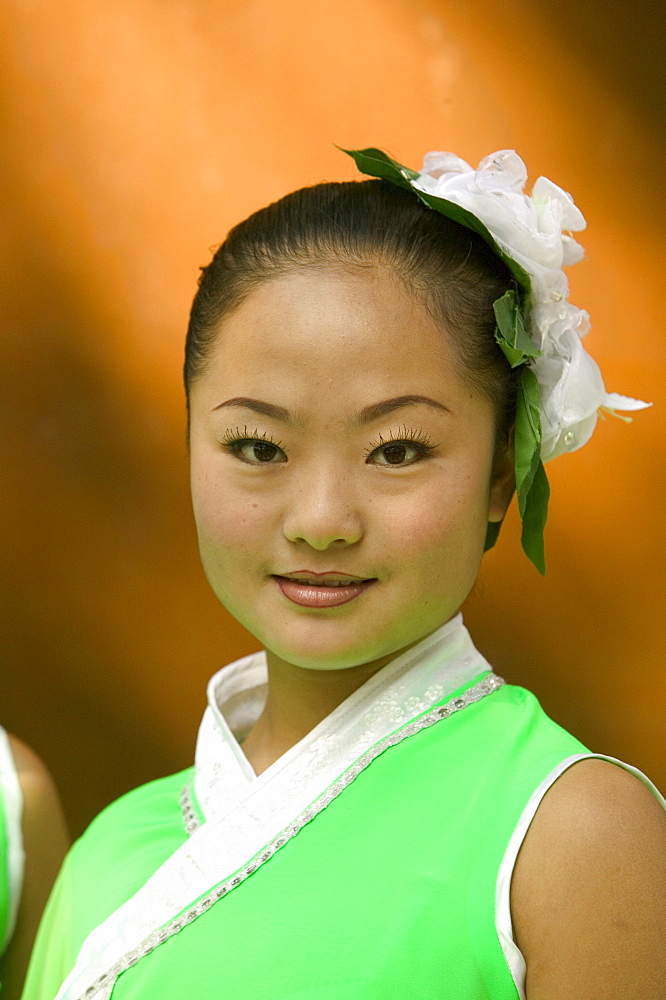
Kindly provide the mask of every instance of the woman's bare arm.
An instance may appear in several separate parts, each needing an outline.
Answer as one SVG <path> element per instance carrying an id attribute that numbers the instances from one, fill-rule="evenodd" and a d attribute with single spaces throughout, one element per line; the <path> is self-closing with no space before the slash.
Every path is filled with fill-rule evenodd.
<path id="1" fill-rule="evenodd" d="M 527 962 L 527 1000 L 665 1000 L 666 988 L 666 812 L 642 783 L 623 769 L 608 762 L 593 759 L 580 762 L 564 773 L 547 793 L 526 836 L 517 861 L 511 892 L 511 906 L 516 940 Z"/>
<path id="2" fill-rule="evenodd" d="M 2 994 L 3 1000 L 15 1000 L 19 997 L 38 924 L 51 888 L 69 844 L 69 838 L 62 810 L 54 784 L 47 770 L 37 755 L 18 739 L 9 737 L 23 796 L 23 813 L 22 828 L 26 860 L 23 887 L 16 928 L 7 950 L 0 960 L 0 981 L 3 985 Z"/>

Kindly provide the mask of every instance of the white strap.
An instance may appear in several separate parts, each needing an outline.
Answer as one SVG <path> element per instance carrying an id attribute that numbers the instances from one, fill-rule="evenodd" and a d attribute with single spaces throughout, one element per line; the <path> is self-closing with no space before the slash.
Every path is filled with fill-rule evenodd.
<path id="1" fill-rule="evenodd" d="M 615 758 L 601 754 L 581 753 L 565 759 L 542 781 L 529 800 L 520 818 L 508 845 L 499 869 L 496 890 L 496 928 L 503 951 L 521 1000 L 525 1000 L 526 963 L 523 955 L 515 942 L 510 907 L 510 896 L 511 882 L 518 854 L 537 810 L 545 795 L 559 777 L 574 764 L 584 759 L 600 759 L 618 765 L 639 779 L 654 795 L 666 810 L 666 801 L 649 778 L 639 770 Z"/>
<path id="2" fill-rule="evenodd" d="M 14 760 L 7 735 L 4 729 L 0 726 L 0 808 L 4 811 L 7 836 L 7 861 L 6 865 L 9 882 L 9 898 L 10 906 L 7 930 L 4 940 L 0 941 L 0 955 L 4 952 L 14 931 L 23 882 L 24 868 L 24 852 L 21 826 L 23 807 L 23 798 Z"/>

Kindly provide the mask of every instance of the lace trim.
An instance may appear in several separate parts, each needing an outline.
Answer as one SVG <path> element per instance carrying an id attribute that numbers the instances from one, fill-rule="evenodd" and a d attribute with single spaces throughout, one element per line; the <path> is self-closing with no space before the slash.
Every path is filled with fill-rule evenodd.
<path id="1" fill-rule="evenodd" d="M 190 780 L 183 787 L 180 797 L 180 806 L 185 830 L 189 837 L 198 829 L 201 824 L 193 803 L 192 796 L 192 781 Z"/>
<path id="2" fill-rule="evenodd" d="M 244 867 L 209 892 L 196 904 L 162 927 L 153 932 L 136 948 L 125 955 L 78 996 L 76 1000 L 91 1000 L 101 989 L 105 990 L 97 1000 L 106 1000 L 118 976 L 133 966 L 204 913 L 215 903 L 243 882 L 268 860 L 347 788 L 364 769 L 386 750 L 397 745 L 407 738 L 441 721 L 498 690 L 506 683 L 500 676 L 491 673 L 460 696 L 429 711 L 371 747 L 318 798 Z M 193 806 L 188 781 L 181 795 L 181 806 L 186 830 L 190 835 L 200 824 Z"/>

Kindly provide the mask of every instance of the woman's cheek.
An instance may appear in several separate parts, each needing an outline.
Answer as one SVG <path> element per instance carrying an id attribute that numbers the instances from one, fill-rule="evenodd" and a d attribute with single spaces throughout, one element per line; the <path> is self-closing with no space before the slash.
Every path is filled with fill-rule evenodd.
<path id="1" fill-rule="evenodd" d="M 430 551 L 434 548 L 446 547 L 448 542 L 462 530 L 465 521 L 469 514 L 469 497 L 466 503 L 463 493 L 452 488 L 447 484 L 439 485 L 436 481 L 417 493 L 403 497 L 393 508 L 390 517 L 390 526 L 385 513 L 387 532 L 398 546 L 414 553 L 422 550 Z"/>
<path id="2" fill-rule="evenodd" d="M 482 553 L 486 535 L 487 517 L 485 494 L 475 481 L 465 483 L 458 479 L 455 489 L 435 486 L 424 491 L 416 503 L 414 498 L 396 508 L 391 519 L 391 525 L 386 524 L 388 544 L 396 557 L 400 553 L 401 559 L 411 564 L 414 570 L 421 573 L 439 585 L 446 585 L 446 578 L 460 574 L 466 579 L 476 574 Z"/>
<path id="3" fill-rule="evenodd" d="M 212 589 L 222 604 L 238 618 L 243 606 L 236 607 L 238 601 L 248 601 L 250 596 L 247 590 L 258 567 L 263 562 L 260 532 L 251 515 L 242 505 L 220 504 L 216 502 L 210 506 L 199 504 L 195 513 L 199 549 L 202 567 Z"/>

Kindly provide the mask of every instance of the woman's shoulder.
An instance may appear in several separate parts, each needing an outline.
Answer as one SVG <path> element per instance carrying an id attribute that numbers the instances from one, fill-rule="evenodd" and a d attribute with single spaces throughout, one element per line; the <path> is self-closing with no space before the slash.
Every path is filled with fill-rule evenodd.
<path id="1" fill-rule="evenodd" d="M 49 807 L 58 801 L 57 793 L 53 779 L 49 771 L 35 751 L 19 738 L 11 734 L 7 734 L 7 740 L 22 793 L 24 805 L 24 809 L 28 810 L 33 805 L 43 805 Z"/>
<path id="2" fill-rule="evenodd" d="M 28 859 L 24 891 L 28 891 L 30 869 L 36 869 L 36 880 L 43 878 L 50 886 L 67 849 L 69 838 L 66 821 L 56 786 L 50 772 L 37 753 L 22 740 L 11 734 L 7 734 L 7 741 L 12 757 L 20 791 L 20 821 L 22 833 L 23 848 Z"/>
<path id="3" fill-rule="evenodd" d="M 606 859 L 614 855 L 622 862 L 626 861 L 623 851 L 631 846 L 630 856 L 634 859 L 651 837 L 666 850 L 666 811 L 663 800 L 647 780 L 641 780 L 640 773 L 608 758 L 584 757 L 565 770 L 544 795 L 525 840 L 518 866 L 528 870 L 529 862 L 528 853 L 547 850 L 554 866 L 573 850 L 582 859 L 587 851 L 591 856 L 600 851 Z"/>
<path id="4" fill-rule="evenodd" d="M 627 995 L 661 998 L 666 981 L 666 966 L 658 960 L 666 933 L 666 816 L 661 799 L 634 774 L 607 759 L 582 759 L 561 774 L 544 796 L 524 840 L 516 863 L 511 890 L 511 907 L 516 940 L 526 959 L 528 971 L 528 996 L 550 996 L 551 984 L 556 984 L 560 1000 Z"/>
<path id="5" fill-rule="evenodd" d="M 3 767 L 12 766 L 16 792 L 12 796 L 21 845 L 21 856 L 25 853 L 28 857 L 24 895 L 29 887 L 31 869 L 36 869 L 36 879 L 43 877 L 50 885 L 66 850 L 69 838 L 66 823 L 57 790 L 51 774 L 36 752 L 19 738 L 3 731 L 9 753 Z M 4 773 L 5 792 L 11 787 L 7 781 L 9 775 Z M 3 806 L 7 808 L 9 804 L 6 798 Z"/>
<path id="6" fill-rule="evenodd" d="M 650 840 L 666 852 L 666 811 L 659 793 L 633 769 L 607 758 L 584 757 L 566 769 L 554 782 L 543 797 L 525 839 L 517 867 L 521 874 L 530 877 L 530 866 L 535 854 L 546 853 L 559 878 L 559 864 L 574 852 L 581 863 L 585 857 L 595 858 L 595 867 L 611 857 L 622 863 L 636 858 Z M 540 883 L 548 873 L 539 862 Z M 629 849 L 630 859 L 623 853 Z"/>
<path id="7" fill-rule="evenodd" d="M 48 841 L 56 836 L 64 844 L 67 840 L 66 826 L 56 786 L 50 772 L 36 752 L 19 738 L 11 734 L 6 735 L 21 792 L 22 804 L 22 823 L 25 839 L 29 838 L 33 827 L 40 828 Z M 51 836 L 46 835 L 50 828 Z"/>
<path id="8" fill-rule="evenodd" d="M 2 731 L 2 781 L 0 785 L 4 790 L 2 807 L 5 811 L 7 836 L 9 884 L 12 900 L 10 933 L 14 917 L 18 916 L 14 932 L 2 962 L 3 985 L 11 996 L 18 995 L 38 924 L 50 890 L 68 846 L 69 840 L 65 819 L 53 779 L 41 759 L 25 742 Z"/>

